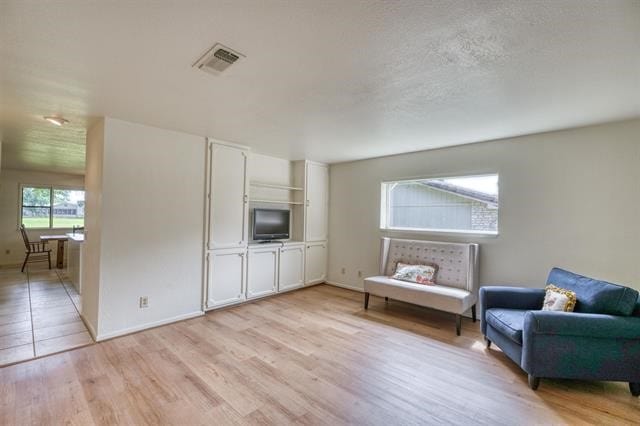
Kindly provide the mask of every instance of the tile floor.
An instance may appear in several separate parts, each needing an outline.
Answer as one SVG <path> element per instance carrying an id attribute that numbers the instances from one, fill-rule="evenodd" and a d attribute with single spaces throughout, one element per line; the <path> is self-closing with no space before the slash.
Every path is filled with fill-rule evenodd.
<path id="1" fill-rule="evenodd" d="M 80 309 L 80 297 L 74 287 L 66 278 L 61 270 L 43 268 L 36 265 L 21 273 L 19 269 L 0 269 L 0 366 L 94 343 L 79 315 Z"/>

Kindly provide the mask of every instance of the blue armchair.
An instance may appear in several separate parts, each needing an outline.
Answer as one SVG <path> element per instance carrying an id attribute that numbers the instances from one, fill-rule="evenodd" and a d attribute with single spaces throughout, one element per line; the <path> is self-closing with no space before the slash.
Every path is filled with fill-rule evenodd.
<path id="1" fill-rule="evenodd" d="M 578 297 L 574 312 L 541 311 L 545 293 L 544 289 L 488 286 L 480 288 L 481 328 L 489 348 L 493 342 L 528 374 L 529 387 L 536 390 L 541 378 L 558 378 L 592 380 L 623 381 L 628 383 L 633 396 L 640 396 L 640 303 L 636 290 L 572 273 L 555 267 L 549 274 L 547 283 L 574 291 Z"/>

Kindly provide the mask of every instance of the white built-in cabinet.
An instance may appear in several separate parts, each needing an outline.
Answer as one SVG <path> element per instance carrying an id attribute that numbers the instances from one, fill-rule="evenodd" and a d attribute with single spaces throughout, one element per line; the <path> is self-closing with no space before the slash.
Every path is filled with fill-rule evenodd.
<path id="1" fill-rule="evenodd" d="M 304 268 L 305 248 L 304 244 L 293 244 L 282 247 L 279 254 L 279 278 L 278 291 L 283 291 L 290 290 L 304 286 Z"/>
<path id="2" fill-rule="evenodd" d="M 207 149 L 207 166 L 208 174 L 207 185 L 206 250 L 206 308 L 212 308 L 237 303 L 246 300 L 246 274 L 247 270 L 246 251 L 248 240 L 248 221 L 247 178 L 248 150 L 243 147 L 209 141 Z"/>
<path id="3" fill-rule="evenodd" d="M 272 244 L 253 244 L 249 246 L 247 253 L 247 299 L 260 297 L 275 293 L 302 287 L 304 283 L 304 259 L 305 247 L 303 243 L 276 243 Z"/>
<path id="4" fill-rule="evenodd" d="M 232 249 L 222 249 L 210 251 L 207 255 L 207 308 L 212 308 L 240 302 L 245 300 L 246 264 L 246 252 L 245 248 L 234 248 Z"/>
<path id="5" fill-rule="evenodd" d="M 323 164 L 312 162 L 306 162 L 306 179 L 305 192 L 306 202 L 305 241 L 328 241 L 328 209 L 329 187 L 329 173 L 328 166 Z"/>
<path id="6" fill-rule="evenodd" d="M 327 262 L 327 242 L 312 242 L 306 244 L 305 260 L 305 283 L 308 285 L 324 282 L 326 278 Z"/>
<path id="7" fill-rule="evenodd" d="M 247 297 L 248 299 L 265 296 L 276 292 L 278 283 L 278 270 L 279 266 L 278 257 L 279 251 L 278 247 L 259 247 L 257 248 L 251 248 L 248 250 Z"/>
<path id="8" fill-rule="evenodd" d="M 249 158 L 251 154 L 248 148 L 241 146 L 209 139 L 207 149 L 206 231 L 205 254 L 206 259 L 205 308 L 211 309 L 323 282 L 326 278 L 327 262 L 329 181 L 329 169 L 327 165 L 304 160 L 291 163 L 291 176 L 289 182 L 250 182 Z M 274 208 L 285 208 L 290 210 L 292 218 L 291 239 L 280 243 L 257 244 L 251 242 L 250 211 L 254 206 L 265 207 L 265 204 Z M 254 168 L 258 157 L 252 159 Z"/>
<path id="9" fill-rule="evenodd" d="M 248 150 L 234 146 L 216 143 L 210 143 L 209 148 L 209 161 L 211 173 L 209 174 L 208 233 L 208 250 L 246 247 L 248 240 L 248 209 L 247 176 Z"/>
<path id="10" fill-rule="evenodd" d="M 327 165 L 319 163 L 307 161 L 305 165 L 305 238 L 306 245 L 305 250 L 305 284 L 309 285 L 324 282 L 326 278 L 327 264 L 329 192 L 329 169 Z"/>

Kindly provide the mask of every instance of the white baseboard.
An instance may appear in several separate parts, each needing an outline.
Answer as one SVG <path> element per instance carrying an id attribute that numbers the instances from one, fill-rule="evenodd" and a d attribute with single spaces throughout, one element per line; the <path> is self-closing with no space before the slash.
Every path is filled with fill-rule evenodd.
<path id="1" fill-rule="evenodd" d="M 362 288 L 348 285 L 332 281 L 325 281 L 325 283 L 333 286 L 347 289 L 363 293 L 364 291 Z"/>
<path id="2" fill-rule="evenodd" d="M 166 319 L 156 321 L 137 326 L 132 327 L 117 331 L 98 335 L 95 338 L 96 341 L 102 341 L 113 338 L 118 337 L 148 329 L 172 323 L 197 317 L 204 315 L 205 311 L 197 311 L 180 315 Z"/>

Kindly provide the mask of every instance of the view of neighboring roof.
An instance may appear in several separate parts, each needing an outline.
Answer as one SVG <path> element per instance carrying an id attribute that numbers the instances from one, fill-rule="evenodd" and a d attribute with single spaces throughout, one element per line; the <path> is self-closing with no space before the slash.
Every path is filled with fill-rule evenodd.
<path id="1" fill-rule="evenodd" d="M 417 181 L 420 183 L 428 187 L 453 194 L 474 200 L 486 203 L 494 207 L 498 207 L 498 197 L 497 195 L 485 193 L 449 183 L 442 180 L 432 180 Z"/>

